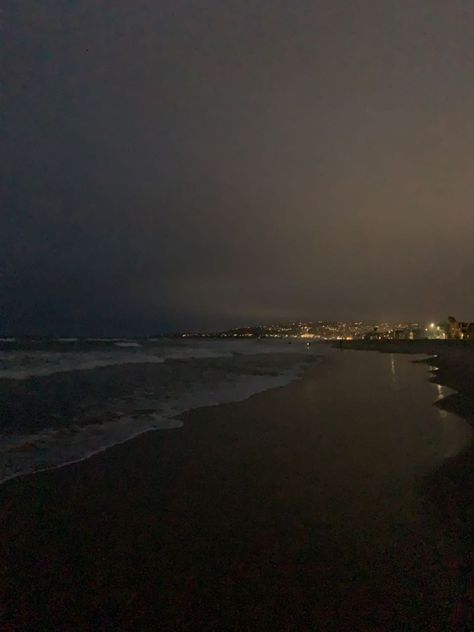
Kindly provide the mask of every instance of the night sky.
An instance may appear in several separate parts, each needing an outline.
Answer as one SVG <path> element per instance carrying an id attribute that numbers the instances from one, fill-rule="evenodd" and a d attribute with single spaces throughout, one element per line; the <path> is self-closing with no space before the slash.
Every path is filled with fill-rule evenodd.
<path id="1" fill-rule="evenodd" d="M 214 328 L 291 319 L 441 319 L 452 313 L 461 319 L 474 320 L 474 39 L 474 3 L 470 0 L 68 0 L 8 0 L 1 14 L 2 64 L 0 267 L 0 333 L 89 334 L 139 334 L 186 328 Z"/>

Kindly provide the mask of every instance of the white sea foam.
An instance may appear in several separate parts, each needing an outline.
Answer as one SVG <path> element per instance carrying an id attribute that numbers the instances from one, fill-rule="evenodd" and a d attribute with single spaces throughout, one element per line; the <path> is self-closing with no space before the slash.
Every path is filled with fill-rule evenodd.
<path id="1" fill-rule="evenodd" d="M 223 341 L 219 340 L 166 342 L 146 348 L 137 342 L 120 339 L 99 339 L 92 340 L 111 343 L 109 347 L 89 350 L 59 351 L 32 350 L 24 351 L 0 351 L 0 379 L 10 379 L 23 380 L 33 377 L 47 376 L 52 374 L 126 364 L 147 363 L 160 363 L 168 359 L 181 360 L 206 358 L 230 357 L 236 354 L 243 355 L 250 355 L 266 353 L 276 353 L 303 350 L 303 346 L 295 344 L 291 347 L 280 341 Z M 76 339 L 62 339 L 63 342 L 72 342 Z"/>
<path id="2" fill-rule="evenodd" d="M 31 434 L 18 434 L 4 435 L 0 441 L 0 482 L 23 475 L 56 468 L 86 459 L 91 456 L 146 432 L 180 427 L 183 423 L 175 417 L 190 409 L 230 402 L 240 401 L 262 391 L 283 386 L 296 379 L 302 373 L 302 365 L 300 361 L 276 375 L 231 375 L 223 371 L 221 380 L 213 378 L 208 382 L 191 384 L 185 381 L 174 385 L 174 393 L 167 392 L 161 399 L 143 397 L 133 402 L 134 412 L 122 413 L 118 410 L 114 410 L 115 419 L 83 426 L 69 425 L 62 428 L 52 428 Z"/>
<path id="3" fill-rule="evenodd" d="M 93 337 L 85 339 L 88 342 L 104 342 L 108 343 L 121 340 L 120 338 L 116 338 L 98 337 Z"/>
<path id="4" fill-rule="evenodd" d="M 155 413 L 141 419 L 126 417 L 119 418 L 115 421 L 101 424 L 91 424 L 85 427 L 69 426 L 61 430 L 50 429 L 31 435 L 12 435 L 3 439 L 0 451 L 0 484 L 16 477 L 57 468 L 87 459 L 94 455 L 102 452 L 115 445 L 123 443 L 139 435 L 152 430 L 162 430 L 182 427 L 182 421 L 159 416 Z"/>
<path id="5" fill-rule="evenodd" d="M 70 352 L 66 353 L 49 351 L 26 351 L 20 352 L 0 351 L 0 379 L 8 379 L 23 380 L 33 377 L 47 376 L 53 374 L 81 370 L 90 370 L 95 368 L 134 363 L 164 363 L 164 358 L 155 355 L 140 353 L 102 352 L 98 351 L 90 352 Z"/>

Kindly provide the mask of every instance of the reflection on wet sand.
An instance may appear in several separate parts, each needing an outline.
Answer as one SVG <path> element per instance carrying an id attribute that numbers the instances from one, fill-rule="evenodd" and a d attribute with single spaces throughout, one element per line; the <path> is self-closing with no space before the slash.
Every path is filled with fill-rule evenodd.
<path id="1" fill-rule="evenodd" d="M 459 544 L 454 533 L 444 528 L 434 507 L 424 498 L 422 480 L 447 458 L 468 444 L 473 433 L 463 420 L 434 406 L 439 387 L 429 382 L 427 364 L 412 364 L 413 357 L 380 355 L 375 353 L 329 352 L 327 358 L 299 381 L 237 403 L 197 410 L 183 415 L 184 427 L 168 433 L 149 433 L 77 465 L 4 484 L 0 491 L 3 506 L 14 506 L 2 522 L 10 556 L 1 562 L 12 589 L 7 605 L 18 623 L 56 624 L 59 629 L 84 629 L 93 620 L 95 628 L 189 630 L 190 622 L 201 630 L 418 630 L 443 631 L 452 629 L 452 612 L 463 589 Z M 86 596 L 81 589 L 85 584 L 91 587 Z M 54 573 L 43 572 L 54 564 Z"/>

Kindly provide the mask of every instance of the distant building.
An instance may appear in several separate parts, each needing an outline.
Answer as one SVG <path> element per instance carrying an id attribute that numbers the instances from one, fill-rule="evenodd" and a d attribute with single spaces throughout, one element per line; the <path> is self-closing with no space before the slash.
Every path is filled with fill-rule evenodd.
<path id="1" fill-rule="evenodd" d="M 449 316 L 448 319 L 447 337 L 452 339 L 469 340 L 474 340 L 474 322 L 458 321 L 454 316 Z"/>
<path id="2" fill-rule="evenodd" d="M 372 331 L 367 332 L 364 336 L 364 340 L 368 341 L 372 341 L 381 340 L 383 336 L 381 336 L 383 335 L 379 332 L 377 327 L 374 327 Z"/>
<path id="3" fill-rule="evenodd" d="M 393 331 L 392 338 L 400 340 L 417 340 L 426 338 L 426 331 L 419 327 L 406 327 L 408 328 L 398 329 Z"/>
<path id="4" fill-rule="evenodd" d="M 398 329 L 393 331 L 393 338 L 397 340 L 405 340 L 412 339 L 411 334 L 412 333 L 410 329 Z"/>

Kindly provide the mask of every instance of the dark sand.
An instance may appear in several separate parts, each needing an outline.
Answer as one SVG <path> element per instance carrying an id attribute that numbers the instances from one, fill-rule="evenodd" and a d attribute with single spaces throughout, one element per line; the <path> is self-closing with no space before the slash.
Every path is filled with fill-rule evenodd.
<path id="1" fill-rule="evenodd" d="M 301 380 L 283 388 L 262 393 L 243 402 L 198 410 L 185 415 L 183 429 L 150 433 L 76 465 L 12 481 L 0 487 L 2 621 L 4 629 L 239 630 L 460 630 L 467 620 L 465 572 L 466 552 L 460 532 L 447 528 L 430 496 L 423 493 L 425 478 L 469 441 L 469 430 L 461 419 L 430 406 L 437 395 L 424 366 L 378 354 L 335 353 Z"/>
<path id="2" fill-rule="evenodd" d="M 474 442 L 471 441 L 464 450 L 448 459 L 430 475 L 426 477 L 424 491 L 435 504 L 446 529 L 454 534 L 461 547 L 460 570 L 464 575 L 464 596 L 459 606 L 459 620 L 466 618 L 470 622 L 461 628 L 474 629 Z M 395 353 L 412 354 L 425 353 L 431 356 L 427 361 L 435 369 L 431 379 L 433 383 L 448 387 L 456 391 L 446 396 L 441 392 L 442 399 L 436 404 L 441 408 L 463 417 L 474 427 L 474 342 L 454 341 L 421 340 L 419 341 L 404 341 L 344 342 L 344 348 L 364 351 L 371 350 L 383 353 Z"/>

